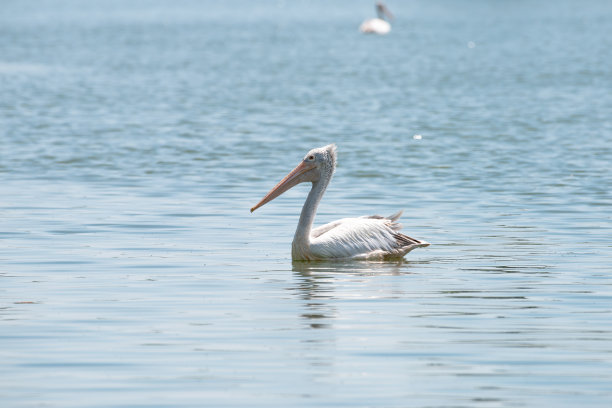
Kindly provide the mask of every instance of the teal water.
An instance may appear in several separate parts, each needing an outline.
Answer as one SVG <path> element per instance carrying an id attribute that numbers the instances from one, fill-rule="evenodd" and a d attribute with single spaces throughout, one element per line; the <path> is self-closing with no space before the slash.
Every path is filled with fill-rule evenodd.
<path id="1" fill-rule="evenodd" d="M 2 407 L 241 407 L 245 406 L 450 407 L 609 407 L 612 403 L 612 171 L 612 6 L 607 2 L 387 1 L 396 18 L 387 37 L 362 36 L 356 27 L 375 12 L 371 1 L 133 1 L 31 1 L 3 1 L 0 11 L 0 397 Z M 311 149 L 331 142 L 338 144 L 339 166 L 318 212 L 317 224 L 349 216 L 389 214 L 404 208 L 404 232 L 433 244 L 411 252 L 402 263 L 291 263 L 290 245 L 307 186 L 297 187 L 251 215 L 248 210 Z"/>

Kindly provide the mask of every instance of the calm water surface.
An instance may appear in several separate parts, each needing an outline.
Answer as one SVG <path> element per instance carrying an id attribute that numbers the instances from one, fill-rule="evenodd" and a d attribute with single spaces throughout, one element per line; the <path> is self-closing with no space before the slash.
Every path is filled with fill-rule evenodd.
<path id="1" fill-rule="evenodd" d="M 2 407 L 225 407 L 262 406 L 433 407 L 608 407 L 612 405 L 612 91 L 612 7 L 609 2 L 388 1 L 397 19 L 387 37 L 367 37 L 356 32 L 360 21 L 375 14 L 371 1 L 87 2 L 83 1 L 5 1 L 0 7 L 0 397 Z M 290 244 L 308 186 L 300 186 L 251 215 L 248 210 L 312 148 L 333 142 L 339 145 L 339 167 L 319 210 L 318 224 L 349 216 L 392 213 L 403 208 L 405 232 L 433 243 L 429 248 L 415 250 L 401 263 L 291 263 Z"/>

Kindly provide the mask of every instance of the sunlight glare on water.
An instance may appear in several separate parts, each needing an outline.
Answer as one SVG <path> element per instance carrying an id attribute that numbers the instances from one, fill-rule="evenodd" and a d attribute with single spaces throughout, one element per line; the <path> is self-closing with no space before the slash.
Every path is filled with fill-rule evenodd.
<path id="1" fill-rule="evenodd" d="M 0 405 L 8 407 L 194 407 L 208 406 L 493 407 L 609 407 L 612 403 L 612 309 L 611 254 L 612 160 L 612 8 L 608 2 L 492 2 L 486 1 L 386 2 L 396 18 L 387 37 L 360 35 L 358 25 L 375 14 L 373 2 L 359 1 L 116 1 L 31 1 L 5 3 L 0 10 L 0 211 Z M 353 215 L 391 214 L 403 208 L 404 233 L 433 244 L 410 253 L 403 262 L 291 262 L 291 241 L 309 185 L 300 185 L 250 215 L 249 209 L 315 146 L 338 144 L 338 168 L 318 210 L 317 225 Z"/>

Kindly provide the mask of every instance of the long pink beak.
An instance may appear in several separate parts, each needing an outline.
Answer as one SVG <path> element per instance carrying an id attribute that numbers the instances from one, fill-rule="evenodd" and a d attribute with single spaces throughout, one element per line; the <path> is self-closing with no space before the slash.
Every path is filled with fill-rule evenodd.
<path id="1" fill-rule="evenodd" d="M 262 200 L 249 210 L 251 213 L 257 209 L 280 195 L 301 182 L 302 181 L 300 176 L 316 166 L 312 163 L 302 162 L 296 167 L 265 195 Z"/>

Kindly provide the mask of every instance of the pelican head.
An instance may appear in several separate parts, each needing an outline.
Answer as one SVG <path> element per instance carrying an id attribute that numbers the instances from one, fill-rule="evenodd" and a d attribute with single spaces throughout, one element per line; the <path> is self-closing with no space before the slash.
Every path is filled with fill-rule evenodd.
<path id="1" fill-rule="evenodd" d="M 386 16 L 389 20 L 393 20 L 393 16 L 387 7 L 381 2 L 377 2 L 376 5 L 376 10 L 378 17 L 379 18 L 384 20 Z"/>
<path id="2" fill-rule="evenodd" d="M 326 146 L 310 150 L 299 164 L 273 188 L 266 194 L 260 202 L 250 209 L 251 212 L 271 201 L 296 185 L 305 182 L 309 182 L 316 183 L 323 178 L 327 180 L 331 179 L 335 168 L 336 158 L 336 144 L 331 144 Z"/>

